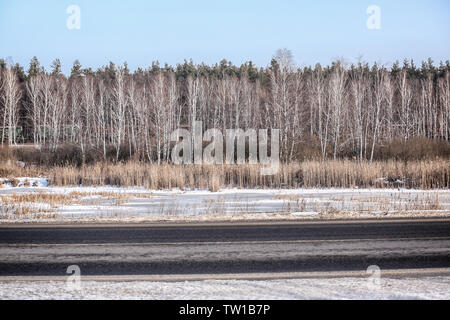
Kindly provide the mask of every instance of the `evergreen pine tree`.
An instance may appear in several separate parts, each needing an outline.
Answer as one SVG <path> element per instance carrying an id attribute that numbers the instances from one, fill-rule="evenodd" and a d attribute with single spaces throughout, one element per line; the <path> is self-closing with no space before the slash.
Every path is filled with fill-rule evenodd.
<path id="1" fill-rule="evenodd" d="M 80 64 L 79 60 L 75 60 L 73 64 L 73 66 L 71 72 L 71 77 L 78 77 L 83 75 L 81 63 Z"/>
<path id="2" fill-rule="evenodd" d="M 59 59 L 56 59 L 52 62 L 51 71 L 52 69 L 51 74 L 54 75 L 61 75 L 62 72 L 61 67 L 61 63 Z"/>
<path id="3" fill-rule="evenodd" d="M 40 66 L 40 62 L 38 60 L 36 56 L 34 56 L 30 62 L 28 73 L 28 76 L 31 77 L 36 76 L 40 73 L 43 72 L 43 68 Z"/>

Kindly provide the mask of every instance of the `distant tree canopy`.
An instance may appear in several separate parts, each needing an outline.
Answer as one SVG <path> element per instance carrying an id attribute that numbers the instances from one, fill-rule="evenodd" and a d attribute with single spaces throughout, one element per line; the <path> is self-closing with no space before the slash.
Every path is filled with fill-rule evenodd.
<path id="1" fill-rule="evenodd" d="M 250 61 L 238 66 L 225 59 L 214 65 L 196 64 L 191 60 L 185 60 L 182 64 L 178 64 L 174 67 L 167 64 L 161 67 L 159 61 L 152 62 L 150 67 L 144 69 L 141 67 L 137 68 L 132 74 L 129 70 L 127 62 L 124 63 L 123 67 L 128 75 L 154 75 L 160 72 L 167 73 L 175 73 L 177 78 L 198 77 L 208 77 L 216 79 L 223 79 L 224 76 L 235 76 L 240 78 L 245 77 L 252 81 L 268 79 L 268 73 L 275 68 L 283 68 L 287 67 L 291 72 L 312 73 L 313 71 L 322 70 L 325 75 L 332 72 L 339 60 L 335 61 L 330 65 L 322 66 L 319 62 L 314 66 L 296 67 L 293 56 L 290 50 L 284 49 L 279 49 L 275 54 L 269 66 L 259 68 Z M 378 67 L 387 70 L 392 76 L 396 76 L 400 71 L 406 71 L 410 78 L 424 79 L 430 76 L 435 80 L 444 76 L 446 72 L 450 70 L 450 61 L 440 61 L 439 66 L 435 66 L 434 61 L 430 58 L 426 61 L 422 61 L 420 67 L 416 66 L 415 61 L 404 59 L 401 64 L 398 60 L 393 63 L 391 67 L 379 66 L 375 62 L 372 66 L 365 62 L 352 63 L 347 67 L 349 74 L 358 70 L 363 70 L 373 74 Z M 23 81 L 30 77 L 40 74 L 47 73 L 54 75 L 62 74 L 62 67 L 60 59 L 56 59 L 52 62 L 50 71 L 48 72 L 41 65 L 37 57 L 33 57 L 25 74 L 24 68 L 18 64 L 13 67 L 24 76 Z M 114 78 L 117 67 L 115 63 L 111 62 L 108 65 L 101 67 L 94 71 L 90 68 L 83 68 L 79 60 L 75 60 L 72 67 L 69 77 L 73 77 L 89 75 Z M 0 59 L 0 70 L 4 70 L 7 65 L 5 59 Z"/>

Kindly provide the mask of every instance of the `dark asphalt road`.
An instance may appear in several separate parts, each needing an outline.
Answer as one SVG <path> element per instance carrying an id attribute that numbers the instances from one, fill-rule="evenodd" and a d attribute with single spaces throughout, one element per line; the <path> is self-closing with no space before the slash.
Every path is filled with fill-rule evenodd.
<path id="1" fill-rule="evenodd" d="M 365 270 L 369 265 L 377 265 L 382 269 L 450 268 L 450 220 L 443 219 L 399 220 L 328 222 L 324 221 L 310 222 L 202 225 L 121 225 L 99 226 L 0 226 L 0 276 L 64 276 L 69 265 L 79 265 L 83 275 L 146 275 L 189 274 L 258 273 Z"/>
<path id="2" fill-rule="evenodd" d="M 91 244 L 114 243 L 158 243 L 181 242 L 210 242 L 277 241 L 312 240 L 384 239 L 385 238 L 394 239 L 419 238 L 425 237 L 430 238 L 450 237 L 450 219 L 444 220 L 402 220 L 380 220 L 360 222 L 356 221 L 348 222 L 329 222 L 325 221 L 298 223 L 267 223 L 243 225 L 242 224 L 202 225 L 198 226 L 194 224 L 190 225 L 171 226 L 157 225 L 135 225 L 129 226 L 123 225 L 97 226 L 66 226 L 0 227 L 0 244 Z"/>

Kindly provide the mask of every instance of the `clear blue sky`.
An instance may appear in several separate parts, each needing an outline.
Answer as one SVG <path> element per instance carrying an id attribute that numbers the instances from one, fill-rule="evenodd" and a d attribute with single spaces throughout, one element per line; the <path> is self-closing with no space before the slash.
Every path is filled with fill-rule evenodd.
<path id="1" fill-rule="evenodd" d="M 260 66 L 267 66 L 276 49 L 286 47 L 292 51 L 299 66 L 312 65 L 318 62 L 327 64 L 337 57 L 343 57 L 352 62 L 359 56 L 370 62 L 391 63 L 397 59 L 411 58 L 418 62 L 429 57 L 437 62 L 450 59 L 450 1 L 446 0 L 296 0 L 188 0 L 145 1 L 141 0 L 38 0 L 0 0 L 0 57 L 9 58 L 27 67 L 31 58 L 36 55 L 47 69 L 53 59 L 60 58 L 63 64 L 63 71 L 68 72 L 74 60 L 79 59 L 84 67 L 96 68 L 106 64 L 111 60 L 119 64 L 127 61 L 132 71 L 139 66 L 148 67 L 154 59 L 174 65 L 191 58 L 196 62 L 215 63 L 224 58 L 238 64 L 250 60 Z M 366 26 L 367 16 L 366 8 L 373 3 L 381 8 L 381 30 L 369 30 Z M 68 5 L 78 5 L 81 9 L 81 30 L 69 30 L 66 26 Z"/>

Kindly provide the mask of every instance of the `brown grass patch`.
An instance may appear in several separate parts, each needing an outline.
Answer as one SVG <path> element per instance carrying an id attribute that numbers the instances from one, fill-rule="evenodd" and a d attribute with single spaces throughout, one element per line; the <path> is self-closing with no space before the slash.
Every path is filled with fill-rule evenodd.
<path id="1" fill-rule="evenodd" d="M 14 205 L 26 203 L 35 203 L 33 204 L 44 203 L 49 205 L 52 207 L 57 207 L 61 205 L 69 205 L 78 202 L 79 199 L 72 195 L 62 194 L 57 194 L 41 192 L 32 192 L 34 193 L 19 194 L 15 194 L 1 195 L 0 198 L 2 205 Z"/>
<path id="2" fill-rule="evenodd" d="M 141 186 L 151 189 L 194 188 L 208 189 L 212 191 L 227 187 L 250 188 L 296 188 L 300 187 L 313 188 L 333 188 L 376 187 L 383 188 L 396 186 L 392 184 L 381 183 L 379 178 L 385 178 L 389 181 L 401 180 L 403 187 L 412 188 L 431 189 L 448 188 L 450 184 L 450 161 L 446 160 L 402 162 L 398 161 L 376 162 L 340 160 L 334 161 L 310 161 L 281 165 L 278 173 L 273 176 L 262 176 L 260 173 L 261 165 L 193 165 L 189 166 L 157 165 L 135 162 L 116 164 L 98 164 L 81 168 L 71 167 L 57 167 L 53 169 L 50 177 L 50 183 L 57 186 L 74 185 L 96 186 L 111 185 L 126 187 Z"/>
<path id="3" fill-rule="evenodd" d="M 297 188 L 301 187 L 310 188 L 369 188 L 373 187 L 382 188 L 398 187 L 428 189 L 444 189 L 450 187 L 450 160 L 411 161 L 407 162 L 394 160 L 374 162 L 343 160 L 307 161 L 281 165 L 278 174 L 271 176 L 264 176 L 260 175 L 261 165 L 158 165 L 133 161 L 118 164 L 100 163 L 80 167 L 70 166 L 54 167 L 46 169 L 34 169 L 35 173 L 49 178 L 50 185 L 59 186 L 101 186 L 110 185 L 124 187 L 140 186 L 154 190 L 179 188 L 184 189 L 190 189 L 195 188 L 208 189 L 214 192 L 226 187 L 249 188 Z M 28 168 L 13 167 L 15 171 L 9 171 L 0 164 L 0 172 L 14 172 L 15 176 L 33 176 Z"/>

